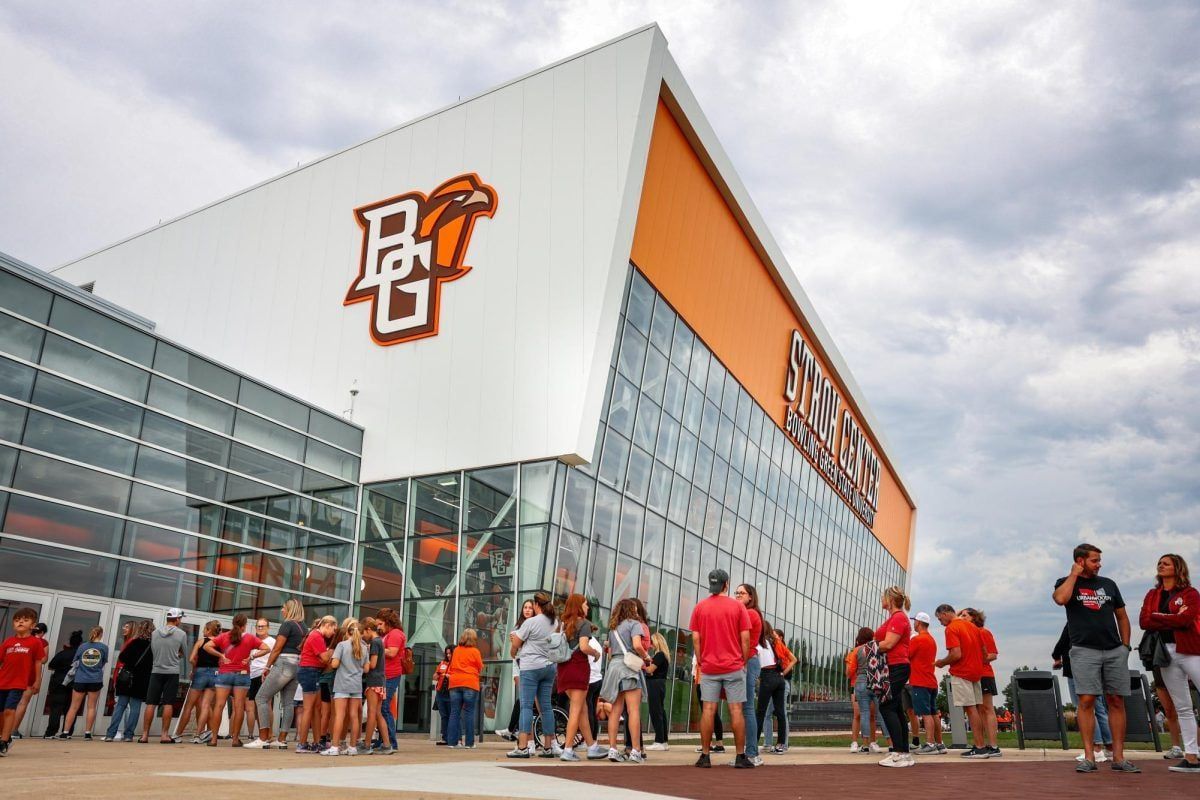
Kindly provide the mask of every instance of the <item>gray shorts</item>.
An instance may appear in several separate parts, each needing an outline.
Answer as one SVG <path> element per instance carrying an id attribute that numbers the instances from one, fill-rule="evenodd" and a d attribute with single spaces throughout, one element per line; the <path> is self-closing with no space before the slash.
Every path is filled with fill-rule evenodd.
<path id="1" fill-rule="evenodd" d="M 700 681 L 700 694 L 702 702 L 719 702 L 721 698 L 721 689 L 725 690 L 725 699 L 730 703 L 745 703 L 747 695 L 746 678 L 746 671 L 742 669 L 733 672 L 713 675 L 702 673 Z"/>
<path id="2" fill-rule="evenodd" d="M 1131 692 L 1130 674 L 1128 664 L 1129 650 L 1123 646 L 1109 650 L 1101 650 L 1083 647 L 1072 646 L 1070 650 L 1070 661 L 1077 695 L 1107 695 L 1128 696 Z"/>

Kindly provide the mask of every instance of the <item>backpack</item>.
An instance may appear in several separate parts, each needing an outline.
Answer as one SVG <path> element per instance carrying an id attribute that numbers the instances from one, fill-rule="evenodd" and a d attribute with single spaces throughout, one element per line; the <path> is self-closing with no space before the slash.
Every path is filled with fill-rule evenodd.
<path id="1" fill-rule="evenodd" d="M 880 650 L 877 642 L 871 641 L 863 645 L 867 656 L 866 669 L 867 686 L 879 699 L 880 703 L 886 702 L 891 696 L 891 686 L 886 653 Z"/>
<path id="2" fill-rule="evenodd" d="M 548 644 L 546 650 L 547 657 L 552 663 L 561 664 L 569 661 L 572 656 L 572 648 L 560 623 L 550 635 Z"/>

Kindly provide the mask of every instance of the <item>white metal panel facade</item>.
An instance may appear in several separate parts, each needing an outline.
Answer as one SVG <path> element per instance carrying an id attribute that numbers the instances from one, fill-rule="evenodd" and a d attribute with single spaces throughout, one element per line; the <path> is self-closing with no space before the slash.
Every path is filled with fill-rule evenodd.
<path id="1" fill-rule="evenodd" d="M 660 78 L 657 68 L 666 43 L 652 26 L 287 174 L 60 268 L 56 275 L 75 284 L 95 280 L 97 294 L 155 320 L 160 333 L 333 412 L 348 407 L 351 383 L 359 385 L 354 420 L 366 428 L 361 476 L 364 482 L 490 464 L 559 456 L 590 461 L 604 376 L 612 344 L 629 249 L 621 214 L 634 212 Z M 428 193 L 450 177 L 473 172 L 497 194 L 495 214 L 476 223 L 466 260 L 472 272 L 443 286 L 438 335 L 387 347 L 369 337 L 370 303 L 342 304 L 357 273 L 363 236 L 353 209 L 414 190 Z"/>

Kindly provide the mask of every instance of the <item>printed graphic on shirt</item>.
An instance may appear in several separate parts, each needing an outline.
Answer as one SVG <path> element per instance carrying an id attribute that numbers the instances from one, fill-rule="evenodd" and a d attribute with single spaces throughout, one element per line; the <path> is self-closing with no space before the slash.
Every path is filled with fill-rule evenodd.
<path id="1" fill-rule="evenodd" d="M 1106 593 L 1104 588 L 1094 589 L 1096 590 L 1080 587 L 1077 592 L 1076 599 L 1082 604 L 1084 608 L 1095 611 L 1102 610 L 1104 605 L 1112 600 Z"/>
<path id="2" fill-rule="evenodd" d="M 102 656 L 100 648 L 90 647 L 83 651 L 80 657 L 80 663 L 87 668 L 93 668 L 97 667 L 101 664 Z"/>

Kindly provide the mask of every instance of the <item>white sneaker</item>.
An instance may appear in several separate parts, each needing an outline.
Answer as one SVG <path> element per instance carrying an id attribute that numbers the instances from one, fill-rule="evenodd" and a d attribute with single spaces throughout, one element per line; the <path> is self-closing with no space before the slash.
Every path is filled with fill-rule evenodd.
<path id="1" fill-rule="evenodd" d="M 255 739 L 244 744 L 243 747 L 249 749 L 268 749 L 271 743 L 268 741 L 264 741 L 256 737 Z"/>
<path id="2" fill-rule="evenodd" d="M 756 767 L 760 767 L 764 765 L 764 761 L 761 756 L 755 756 L 749 759 L 752 764 Z"/>
<path id="3" fill-rule="evenodd" d="M 278 739 L 273 742 L 273 746 L 277 749 L 284 750 L 288 749 L 288 743 L 282 739 Z"/>
<path id="4" fill-rule="evenodd" d="M 551 752 L 554 757 L 560 757 L 563 752 L 563 748 L 556 743 L 551 746 Z"/>
<path id="5" fill-rule="evenodd" d="M 623 761 L 625 757 L 615 748 L 609 748 L 607 754 L 608 760 L 617 763 Z"/>
<path id="6" fill-rule="evenodd" d="M 607 748 L 598 741 L 587 748 L 587 756 L 588 760 L 595 760 L 607 758 Z"/>
<path id="7" fill-rule="evenodd" d="M 1095 763 L 1102 763 L 1113 760 L 1112 752 L 1102 749 L 1095 752 Z"/>
<path id="8" fill-rule="evenodd" d="M 895 768 L 905 768 L 915 766 L 916 760 L 910 754 L 900 753 L 891 753 L 884 759 L 879 762 L 880 766 Z"/>
<path id="9" fill-rule="evenodd" d="M 351 746 L 343 749 L 342 751 L 342 755 L 349 756 L 354 756 L 358 755 L 358 751 L 356 747 Z"/>
<path id="10" fill-rule="evenodd" d="M 627 762 L 638 764 L 644 763 L 644 758 L 641 752 L 637 750 L 632 749 L 627 757 Z"/>
<path id="11" fill-rule="evenodd" d="M 324 750 L 320 751 L 319 755 L 324 756 L 336 756 L 340 755 L 338 747 L 332 745 Z"/>
<path id="12" fill-rule="evenodd" d="M 887 750 L 878 745 L 876 742 L 872 741 L 869 745 L 868 749 L 870 753 L 875 754 L 882 753 L 886 753 Z"/>
<path id="13" fill-rule="evenodd" d="M 119 732 L 111 740 L 115 742 L 120 742 L 124 740 L 124 734 Z"/>
<path id="14" fill-rule="evenodd" d="M 849 747 L 849 751 L 854 754 L 858 754 L 860 751 L 860 747 L 856 742 L 852 742 Z"/>
<path id="15" fill-rule="evenodd" d="M 665 743 L 655 742 L 644 748 L 648 751 L 669 751 L 669 744 Z"/>

